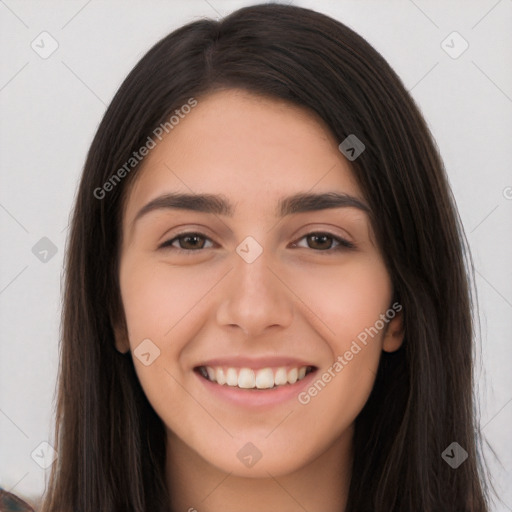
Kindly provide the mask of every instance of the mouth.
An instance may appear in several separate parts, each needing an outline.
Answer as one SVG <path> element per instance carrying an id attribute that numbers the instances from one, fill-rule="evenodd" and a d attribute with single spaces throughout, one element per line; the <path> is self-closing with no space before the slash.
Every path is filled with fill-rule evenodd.
<path id="1" fill-rule="evenodd" d="M 212 383 L 229 388 L 259 392 L 289 387 L 304 379 L 310 374 L 316 371 L 317 367 L 309 365 L 304 366 L 292 366 L 268 367 L 256 369 L 245 367 L 201 366 L 194 367 L 194 371 L 204 379 Z"/>

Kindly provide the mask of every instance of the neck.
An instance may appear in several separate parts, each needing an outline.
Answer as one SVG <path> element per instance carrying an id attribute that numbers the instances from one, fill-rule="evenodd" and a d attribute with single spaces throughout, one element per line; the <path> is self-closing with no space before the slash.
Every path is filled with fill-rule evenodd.
<path id="1" fill-rule="evenodd" d="M 302 512 L 306 510 L 320 510 L 328 512 L 339 512 L 345 510 L 349 488 L 352 462 L 352 448 L 353 428 L 350 428 L 313 461 L 287 474 L 276 477 L 270 474 L 268 478 L 250 478 L 237 476 L 232 472 L 224 472 L 201 457 L 171 432 L 167 431 L 167 483 L 171 499 L 171 512 L 183 511 L 194 512 L 241 512 L 261 512 L 261 510 L 280 510 L 288 512 Z"/>

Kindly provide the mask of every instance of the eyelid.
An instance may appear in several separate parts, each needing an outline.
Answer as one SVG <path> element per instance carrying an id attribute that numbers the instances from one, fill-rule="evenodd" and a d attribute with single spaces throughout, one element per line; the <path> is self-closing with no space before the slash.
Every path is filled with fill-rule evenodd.
<path id="1" fill-rule="evenodd" d="M 203 233 L 199 231 L 183 231 L 185 232 L 178 233 L 171 238 L 168 239 L 159 245 L 158 249 L 169 250 L 183 253 L 187 253 L 200 252 L 205 249 L 182 249 L 178 247 L 172 247 L 171 244 L 181 238 L 188 236 L 198 236 L 215 244 L 211 238 Z"/>
<path id="2" fill-rule="evenodd" d="M 316 250 L 311 248 L 305 247 L 303 248 L 309 249 L 315 252 L 322 253 L 331 253 L 337 250 L 341 250 L 346 249 L 346 250 L 355 249 L 356 245 L 348 240 L 344 238 L 334 234 L 327 231 L 311 231 L 297 239 L 297 242 L 293 242 L 294 246 L 299 241 L 304 239 L 311 235 L 325 235 L 338 243 L 338 245 L 334 247 L 328 249 L 322 250 Z"/>

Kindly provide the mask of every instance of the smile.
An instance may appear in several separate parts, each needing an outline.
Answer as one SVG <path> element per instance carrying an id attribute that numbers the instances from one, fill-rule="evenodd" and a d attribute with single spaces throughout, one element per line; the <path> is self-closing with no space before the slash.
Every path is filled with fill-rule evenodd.
<path id="1" fill-rule="evenodd" d="M 222 367 L 200 366 L 195 370 L 206 379 L 217 384 L 240 389 L 271 389 L 294 384 L 303 379 L 315 369 L 311 366 L 305 366 L 286 368 L 288 367 L 278 367 L 274 368 L 268 367 L 255 370 L 245 367 L 238 368 L 232 367 Z"/>

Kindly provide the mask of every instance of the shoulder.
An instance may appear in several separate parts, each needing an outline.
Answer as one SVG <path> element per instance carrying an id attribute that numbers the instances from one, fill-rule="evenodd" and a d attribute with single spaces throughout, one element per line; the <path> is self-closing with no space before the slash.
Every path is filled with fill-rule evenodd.
<path id="1" fill-rule="evenodd" d="M 0 512 L 34 512 L 34 509 L 24 501 L 19 498 L 13 494 L 6 491 L 0 488 Z"/>

